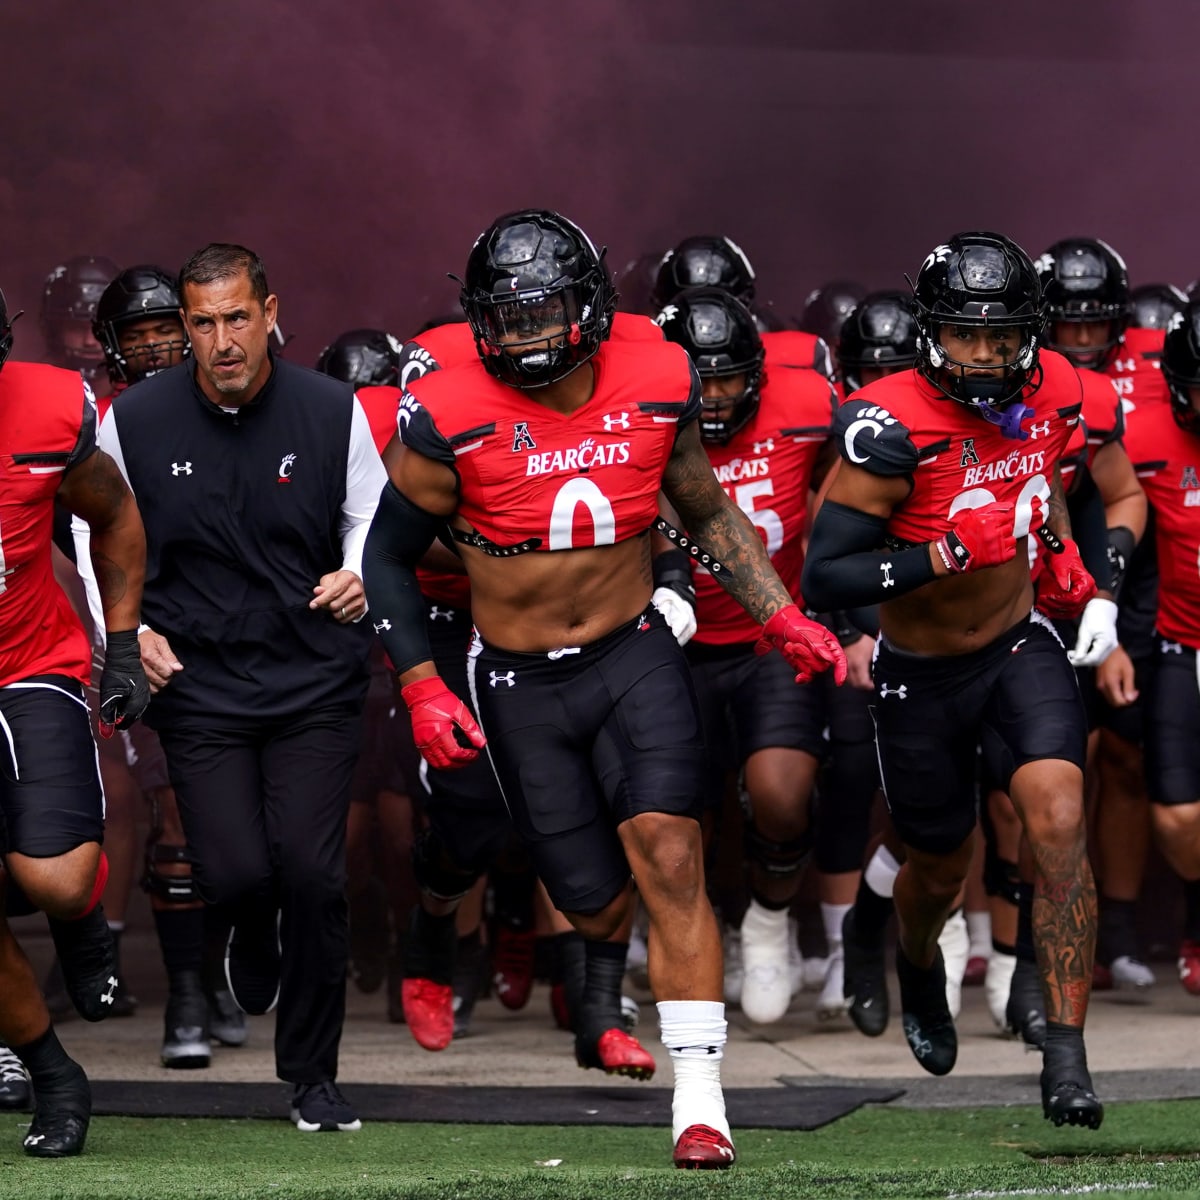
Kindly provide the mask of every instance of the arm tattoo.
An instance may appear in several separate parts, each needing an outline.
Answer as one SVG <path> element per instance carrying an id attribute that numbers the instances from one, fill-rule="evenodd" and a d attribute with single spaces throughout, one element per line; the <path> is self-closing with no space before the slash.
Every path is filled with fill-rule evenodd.
<path id="1" fill-rule="evenodd" d="M 1051 484 L 1051 493 L 1048 503 L 1048 514 L 1046 524 L 1061 539 L 1070 539 L 1072 535 L 1069 515 L 1061 475 L 1056 464 Z"/>
<path id="2" fill-rule="evenodd" d="M 1033 849 L 1037 870 L 1033 907 L 1033 923 L 1038 959 L 1045 987 L 1048 1021 L 1082 1027 L 1090 993 L 1098 912 L 1096 892 L 1082 831 L 1075 842 L 1062 849 L 1034 844 Z"/>
<path id="3" fill-rule="evenodd" d="M 664 476 L 663 489 L 680 515 L 690 536 L 728 570 L 717 579 L 754 619 L 764 624 L 776 611 L 794 602 L 772 566 L 762 541 L 753 525 L 722 489 L 700 443 L 697 427 L 692 425 L 681 431 Z"/>
<path id="4" fill-rule="evenodd" d="M 125 570 L 107 556 L 97 551 L 92 554 L 92 564 L 101 598 L 103 610 L 107 613 L 124 599 L 127 589 L 127 576 Z"/>

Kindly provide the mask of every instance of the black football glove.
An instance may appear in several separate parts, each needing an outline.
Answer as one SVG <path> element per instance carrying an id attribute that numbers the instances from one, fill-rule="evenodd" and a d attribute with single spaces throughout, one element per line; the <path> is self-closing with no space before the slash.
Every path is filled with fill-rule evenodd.
<path id="1" fill-rule="evenodd" d="M 150 689 L 142 666 L 138 636 L 135 630 L 107 633 L 107 648 L 100 683 L 99 730 L 104 737 L 111 737 L 115 730 L 128 728 L 143 714 L 151 699 Z"/>

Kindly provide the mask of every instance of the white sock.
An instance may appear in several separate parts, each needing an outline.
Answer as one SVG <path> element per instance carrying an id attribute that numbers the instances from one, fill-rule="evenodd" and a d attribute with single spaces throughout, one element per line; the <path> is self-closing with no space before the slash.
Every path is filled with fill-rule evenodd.
<path id="1" fill-rule="evenodd" d="M 749 932 L 752 938 L 757 935 L 765 939 L 781 939 L 787 936 L 788 913 L 786 908 L 777 910 L 767 908 L 751 897 L 741 927 L 743 934 Z"/>
<path id="2" fill-rule="evenodd" d="M 987 959 L 991 951 L 991 944 L 992 940 L 990 912 L 986 910 L 974 911 L 969 910 L 965 913 L 968 931 L 970 947 L 968 956 Z"/>
<path id="3" fill-rule="evenodd" d="M 881 845 L 875 851 L 864 872 L 865 881 L 872 891 L 881 897 L 891 898 L 893 894 L 894 882 L 901 866 L 885 846 Z"/>
<path id="4" fill-rule="evenodd" d="M 694 1124 L 708 1125 L 732 1141 L 720 1079 L 720 1066 L 726 1040 L 725 1005 L 717 1001 L 658 1001 L 661 1040 L 669 1052 L 674 1072 L 674 1089 L 672 1109 L 672 1141 L 676 1143 L 685 1129 Z"/>
<path id="5" fill-rule="evenodd" d="M 820 907 L 829 955 L 833 956 L 842 946 L 842 928 L 844 917 L 853 905 L 847 904 L 832 904 L 821 902 Z"/>

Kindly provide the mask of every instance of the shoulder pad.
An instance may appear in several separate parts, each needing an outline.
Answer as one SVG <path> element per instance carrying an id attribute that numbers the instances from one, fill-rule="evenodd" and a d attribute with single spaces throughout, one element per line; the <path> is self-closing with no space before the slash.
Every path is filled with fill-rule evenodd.
<path id="1" fill-rule="evenodd" d="M 682 429 L 698 420 L 702 411 L 702 405 L 703 385 L 696 367 L 689 357 L 690 388 L 688 398 L 682 413 L 679 419 L 677 429 Z"/>
<path id="2" fill-rule="evenodd" d="M 416 340 L 405 342 L 400 351 L 398 366 L 398 375 L 399 383 L 402 388 L 407 388 L 410 383 L 430 372 L 441 369 L 441 365 L 433 355 Z"/>
<path id="3" fill-rule="evenodd" d="M 396 418 L 398 437 L 405 446 L 426 457 L 456 469 L 456 458 L 448 441 L 438 429 L 431 414 L 409 391 L 405 390 L 400 398 Z"/>
<path id="4" fill-rule="evenodd" d="M 886 409 L 865 399 L 852 398 L 839 406 L 834 425 L 834 435 L 843 458 L 875 475 L 884 476 L 911 476 L 917 468 L 919 455 L 905 425 Z"/>

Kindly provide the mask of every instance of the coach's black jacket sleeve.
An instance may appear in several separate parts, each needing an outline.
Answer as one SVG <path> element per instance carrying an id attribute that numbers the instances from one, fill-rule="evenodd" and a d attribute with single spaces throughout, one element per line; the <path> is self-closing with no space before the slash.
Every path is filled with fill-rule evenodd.
<path id="1" fill-rule="evenodd" d="M 384 487 L 365 542 L 363 557 L 363 581 L 375 630 L 379 634 L 396 673 L 400 674 L 433 658 L 426 628 L 426 606 L 419 589 L 415 568 L 445 521 L 414 504 L 389 481 Z"/>
<path id="2" fill-rule="evenodd" d="M 817 611 L 856 608 L 889 600 L 912 591 L 934 579 L 935 575 L 927 544 L 922 544 L 896 551 L 882 549 L 886 540 L 886 519 L 827 500 L 821 507 L 813 526 L 802 576 L 801 589 L 807 606 Z"/>

